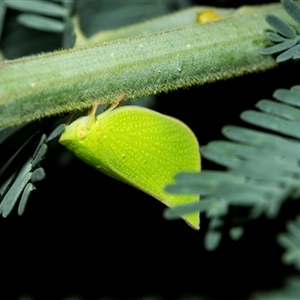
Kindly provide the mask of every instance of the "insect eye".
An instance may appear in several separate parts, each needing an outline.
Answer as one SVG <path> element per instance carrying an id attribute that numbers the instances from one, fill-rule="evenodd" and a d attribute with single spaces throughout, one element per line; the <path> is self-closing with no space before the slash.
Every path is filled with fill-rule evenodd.
<path id="1" fill-rule="evenodd" d="M 79 132 L 78 130 L 78 138 L 81 140 L 85 139 L 86 135 L 86 132 L 84 130 L 80 130 Z"/>

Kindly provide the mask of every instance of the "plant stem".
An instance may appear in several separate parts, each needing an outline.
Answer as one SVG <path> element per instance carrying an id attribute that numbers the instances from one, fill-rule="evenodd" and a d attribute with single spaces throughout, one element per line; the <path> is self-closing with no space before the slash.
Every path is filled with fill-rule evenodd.
<path id="1" fill-rule="evenodd" d="M 126 91 L 126 99 L 131 99 L 206 83 L 241 75 L 265 70 L 276 66 L 275 60 L 271 57 L 261 56 L 258 52 L 269 44 L 264 31 L 269 28 L 264 19 L 266 13 L 272 12 L 281 18 L 286 19 L 294 25 L 283 9 L 280 3 L 271 5 L 265 5 L 252 8 L 244 8 L 231 16 L 212 23 L 201 24 L 124 39 L 81 47 L 9 61 L 0 62 L 0 129 L 48 116 L 89 107 L 95 102 L 101 100 L 111 103 L 121 95 L 122 91 Z"/>

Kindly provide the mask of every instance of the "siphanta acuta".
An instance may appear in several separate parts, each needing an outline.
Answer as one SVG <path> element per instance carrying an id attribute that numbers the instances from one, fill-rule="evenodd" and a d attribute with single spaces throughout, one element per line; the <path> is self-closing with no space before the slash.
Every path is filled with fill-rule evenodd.
<path id="1" fill-rule="evenodd" d="M 125 96 L 124 94 L 108 109 L 96 117 L 95 112 L 98 104 L 94 105 L 92 110 L 88 116 L 78 118 L 68 126 L 62 134 L 59 141 L 78 157 L 98 170 L 114 178 L 137 188 L 159 200 L 170 207 L 199 200 L 199 195 L 174 195 L 166 193 L 163 188 L 167 185 L 174 182 L 173 176 L 177 173 L 183 171 L 201 171 L 201 162 L 198 142 L 192 131 L 183 123 L 176 119 L 151 110 L 146 108 L 135 106 L 127 106 L 114 109 Z M 199 229 L 199 213 L 192 213 L 182 217 L 193 229 Z"/>

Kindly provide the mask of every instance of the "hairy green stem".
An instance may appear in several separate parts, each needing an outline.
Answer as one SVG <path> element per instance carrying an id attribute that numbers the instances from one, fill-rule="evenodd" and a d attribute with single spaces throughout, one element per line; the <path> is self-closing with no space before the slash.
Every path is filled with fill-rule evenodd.
<path id="1" fill-rule="evenodd" d="M 65 50 L 0 63 L 0 129 L 52 115 L 88 107 L 96 101 L 102 100 L 109 103 L 118 98 L 122 92 L 126 91 L 126 99 L 131 99 L 215 81 L 271 68 L 275 66 L 274 58 L 259 55 L 259 51 L 269 44 L 265 36 L 265 29 L 269 28 L 264 19 L 266 13 L 272 12 L 294 24 L 284 11 L 279 3 L 277 4 L 260 6 L 252 8 L 246 7 L 228 17 L 215 22 L 190 26 L 124 39 Z"/>

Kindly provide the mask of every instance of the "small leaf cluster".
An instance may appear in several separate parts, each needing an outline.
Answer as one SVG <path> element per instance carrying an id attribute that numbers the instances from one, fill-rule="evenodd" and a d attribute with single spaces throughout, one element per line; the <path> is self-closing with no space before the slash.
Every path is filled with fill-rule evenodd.
<path id="1" fill-rule="evenodd" d="M 72 5 L 73 1 L 64 1 L 65 6 L 55 3 L 47 2 L 38 0 L 22 1 L 13 1 L 5 0 L 4 3 L 8 8 L 14 9 L 22 12 L 18 17 L 18 22 L 23 25 L 34 29 L 52 32 L 63 32 L 65 28 L 65 23 L 59 19 L 55 19 L 52 17 L 59 18 L 67 18 L 70 10 L 68 9 Z M 67 8 L 66 5 L 70 6 Z"/>
<path id="2" fill-rule="evenodd" d="M 289 265 L 292 264 L 300 271 L 300 215 L 298 215 L 296 219 L 292 221 L 291 220 L 286 224 L 287 231 L 286 233 L 282 233 L 278 235 L 278 242 L 281 246 L 285 248 L 286 250 L 282 257 L 283 264 L 284 263 Z"/>
<path id="3" fill-rule="evenodd" d="M 184 194 L 200 194 L 201 202 L 166 209 L 165 214 L 166 219 L 174 219 L 184 214 L 199 211 L 206 214 L 210 221 L 204 244 L 208 250 L 214 250 L 221 240 L 221 235 L 223 220 L 229 211 L 229 207 L 246 207 L 250 210 L 245 220 L 257 218 L 264 215 L 271 219 L 277 217 L 283 202 L 288 198 L 299 199 L 300 191 L 300 167 L 298 163 L 300 159 L 300 135 L 299 131 L 300 117 L 300 93 L 300 86 L 293 86 L 290 90 L 284 89 L 277 89 L 273 95 L 278 102 L 267 99 L 260 100 L 255 106 L 261 111 L 249 110 L 241 113 L 241 118 L 246 122 L 259 126 L 275 133 L 269 133 L 237 126 L 225 126 L 222 130 L 223 134 L 231 141 L 213 141 L 201 148 L 202 156 L 227 168 L 227 171 L 213 171 L 205 170 L 200 173 L 181 173 L 176 176 L 177 183 L 165 188 L 169 193 Z M 235 221 L 234 217 L 230 220 L 232 224 L 229 233 L 232 239 L 237 239 L 243 235 L 242 225 L 244 221 L 240 218 Z"/>
<path id="4" fill-rule="evenodd" d="M 22 1 L 15 1 L 5 0 L 0 5 L 0 19 L 2 19 L 0 23 L 0 33 L 1 35 L 1 30 L 4 20 L 4 16 L 1 18 L 1 9 L 4 15 L 4 11 L 8 8 L 22 12 L 17 16 L 17 22 L 23 26 L 42 31 L 56 33 L 63 33 L 62 48 L 67 49 L 73 47 L 75 43 L 74 25 L 71 19 L 75 3 L 74 0 L 64 0 L 61 4 L 38 0 Z"/>
<path id="5" fill-rule="evenodd" d="M 261 51 L 260 54 L 265 55 L 270 55 L 282 52 L 276 59 L 278 63 L 286 61 L 292 59 L 300 59 L 300 37 L 295 28 L 290 25 L 275 15 L 269 13 L 266 17 L 266 22 L 278 33 L 268 32 L 267 31 L 266 35 L 270 41 L 277 43 L 276 45 L 272 46 Z M 286 12 L 300 25 L 300 6 L 291 0 L 281 0 L 282 4 Z"/>
<path id="6" fill-rule="evenodd" d="M 15 154 L 10 157 L 0 170 L 0 178 L 7 178 L 0 187 L 0 213 L 3 217 L 7 217 L 11 212 L 20 197 L 21 197 L 18 208 L 18 214 L 22 215 L 25 209 L 30 193 L 36 188 L 35 184 L 45 178 L 45 172 L 41 165 L 48 149 L 48 143 L 60 135 L 64 129 L 64 124 L 61 124 L 54 129 L 47 138 L 46 134 L 37 133 L 32 135 L 30 139 L 20 148 L 15 148 Z M 40 139 L 32 155 L 30 153 L 32 144 L 38 137 L 36 136 L 40 136 Z M 6 144 L 7 144 L 5 139 L 0 144 L 0 148 L 3 154 L 5 153 Z M 25 163 L 21 166 L 20 161 L 26 157 Z M 12 137 L 12 135 L 8 135 L 8 140 L 9 144 Z M 22 130 L 16 130 L 15 134 L 19 134 Z M 27 152 L 26 146 L 30 146 Z M 6 153 L 9 155 L 11 149 Z"/>

